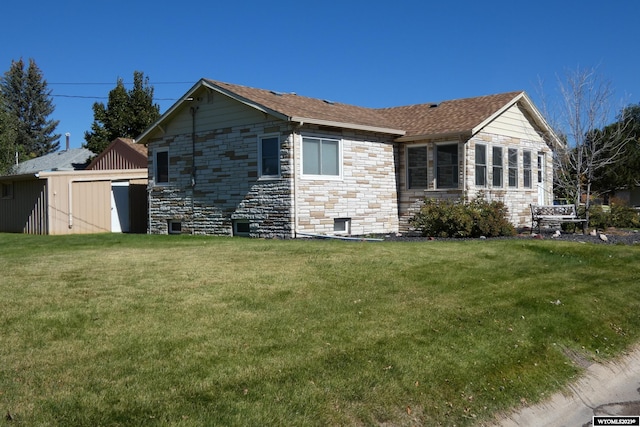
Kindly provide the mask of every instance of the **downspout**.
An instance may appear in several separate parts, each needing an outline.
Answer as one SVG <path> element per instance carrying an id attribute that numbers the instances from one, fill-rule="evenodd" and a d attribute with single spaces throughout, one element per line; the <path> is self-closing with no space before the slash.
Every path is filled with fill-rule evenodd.
<path id="1" fill-rule="evenodd" d="M 304 122 L 300 122 L 293 127 L 292 134 L 292 141 L 293 171 L 293 196 L 294 230 L 294 238 L 297 238 L 299 233 L 298 230 L 298 224 L 299 218 L 297 198 L 298 190 L 298 173 L 296 151 L 296 146 L 297 142 L 296 137 L 296 130 L 299 130 L 302 126 Z M 299 173 L 302 173 L 301 168 Z"/>
<path id="2" fill-rule="evenodd" d="M 194 192 L 196 184 L 196 168 L 195 155 L 196 133 L 196 112 L 198 108 L 197 106 L 191 106 L 190 109 L 192 117 L 192 132 L 191 137 L 192 141 L 192 158 L 191 179 L 191 183 L 190 181 L 192 191 L 191 198 L 191 234 L 195 234 L 195 221 Z"/>
<path id="3" fill-rule="evenodd" d="M 463 199 L 464 203 L 468 203 L 468 196 L 470 189 L 469 184 L 467 181 L 468 176 L 467 175 L 467 155 L 471 155 L 468 152 L 468 140 L 465 142 L 463 137 L 461 135 L 458 139 L 462 142 L 463 154 Z"/>
<path id="4" fill-rule="evenodd" d="M 191 186 L 193 189 L 196 185 L 196 177 L 195 154 L 196 132 L 196 112 L 198 108 L 197 106 L 195 107 L 190 107 L 192 118 L 192 133 L 191 137 L 192 141 L 192 157 L 191 180 Z"/>

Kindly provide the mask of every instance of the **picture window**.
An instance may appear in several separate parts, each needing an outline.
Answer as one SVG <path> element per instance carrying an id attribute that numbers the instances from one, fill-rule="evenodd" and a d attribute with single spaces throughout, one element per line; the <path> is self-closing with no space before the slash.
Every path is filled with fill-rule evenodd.
<path id="1" fill-rule="evenodd" d="M 340 141 L 335 139 L 312 137 L 303 137 L 302 162 L 303 175 L 330 176 L 336 177 L 340 175 L 341 171 L 340 164 Z"/>

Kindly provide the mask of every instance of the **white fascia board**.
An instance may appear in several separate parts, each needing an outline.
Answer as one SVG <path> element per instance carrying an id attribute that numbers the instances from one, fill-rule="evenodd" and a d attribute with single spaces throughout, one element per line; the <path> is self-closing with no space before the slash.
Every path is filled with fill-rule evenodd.
<path id="1" fill-rule="evenodd" d="M 529 97 L 523 91 L 522 96 L 522 100 L 523 100 L 528 112 L 532 115 L 534 119 L 541 128 L 550 136 L 551 140 L 550 142 L 556 147 L 562 146 L 563 144 L 560 139 L 557 135 L 554 130 L 548 123 L 544 117 L 540 112 L 535 106 Z"/>
<path id="2" fill-rule="evenodd" d="M 469 132 L 447 132 L 445 133 L 429 134 L 409 136 L 410 137 L 402 137 L 396 138 L 396 142 L 411 142 L 429 140 L 437 139 L 456 138 L 462 139 L 469 138 L 472 134 Z"/>
<path id="3" fill-rule="evenodd" d="M 372 132 L 390 134 L 403 136 L 406 132 L 402 130 L 373 126 L 339 122 L 328 120 L 317 119 L 293 116 L 288 121 L 307 124 L 313 124 L 322 126 L 326 126 L 342 128 Z"/>

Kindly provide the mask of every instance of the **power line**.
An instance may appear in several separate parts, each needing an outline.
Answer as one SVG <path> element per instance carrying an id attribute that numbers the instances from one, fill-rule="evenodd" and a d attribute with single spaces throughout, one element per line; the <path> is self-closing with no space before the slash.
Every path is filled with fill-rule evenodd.
<path id="1" fill-rule="evenodd" d="M 108 85 L 113 85 L 118 83 L 110 82 L 56 82 L 52 83 L 47 81 L 47 85 L 62 85 L 85 86 Z M 156 85 L 166 85 L 189 84 L 195 84 L 192 80 L 187 82 L 149 82 L 149 85 L 153 86 Z M 123 82 L 124 85 L 133 85 L 133 82 Z"/>
<path id="2" fill-rule="evenodd" d="M 52 97 L 69 98 L 91 99 L 108 99 L 108 97 L 104 96 L 91 96 L 77 95 L 55 94 L 51 94 Z M 178 99 L 179 98 L 153 98 L 153 101 L 174 101 Z"/>
<path id="3" fill-rule="evenodd" d="M 52 82 L 54 83 L 47 82 L 47 85 L 66 86 L 97 86 L 106 85 L 113 86 L 114 82 Z M 78 95 L 56 94 L 51 94 L 52 97 L 64 98 L 87 99 L 103 100 L 109 98 L 106 96 L 94 96 Z M 162 85 L 170 85 L 193 84 L 192 80 L 188 82 L 184 81 L 182 82 L 174 81 L 176 82 L 167 81 L 162 82 L 149 82 L 149 86 Z M 153 101 L 175 101 L 179 98 L 154 98 Z M 123 82 L 123 85 L 133 85 L 133 82 Z"/>

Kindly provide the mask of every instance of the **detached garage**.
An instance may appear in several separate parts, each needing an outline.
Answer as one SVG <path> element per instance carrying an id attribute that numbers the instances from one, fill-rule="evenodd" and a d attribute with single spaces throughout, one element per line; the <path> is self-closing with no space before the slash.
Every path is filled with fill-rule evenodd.
<path id="1" fill-rule="evenodd" d="M 27 174 L 0 176 L 0 232 L 9 232 L 52 235 L 67 234 L 112 232 L 122 232 L 145 233 L 147 221 L 147 194 L 146 189 L 148 172 L 146 168 L 115 170 L 45 171 Z"/>

